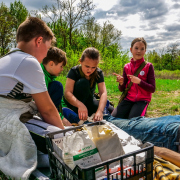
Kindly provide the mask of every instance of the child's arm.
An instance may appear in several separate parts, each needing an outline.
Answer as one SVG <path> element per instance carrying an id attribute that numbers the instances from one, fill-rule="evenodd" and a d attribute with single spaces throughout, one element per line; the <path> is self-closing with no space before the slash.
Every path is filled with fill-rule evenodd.
<path id="1" fill-rule="evenodd" d="M 100 96 L 99 105 L 94 117 L 94 120 L 97 121 L 101 121 L 103 118 L 103 111 L 106 105 L 107 101 L 107 94 L 106 87 L 104 82 L 100 82 L 102 83 L 98 83 L 98 88 Z"/>
<path id="2" fill-rule="evenodd" d="M 123 69 L 123 79 L 124 77 L 123 81 L 124 80 L 122 85 L 118 84 L 120 85 L 118 87 L 121 92 L 125 90 L 125 87 L 128 81 L 127 75 L 125 71 L 125 69 Z"/>
<path id="3" fill-rule="evenodd" d="M 169 161 L 179 167 L 180 167 L 180 154 L 169 149 L 162 147 L 160 147 L 154 146 L 154 154 L 161 157 L 166 160 Z"/>
<path id="4" fill-rule="evenodd" d="M 47 91 L 44 92 L 35 94 L 32 94 L 32 96 L 40 113 L 45 121 L 46 122 L 53 125 L 58 127 L 62 129 L 64 129 L 64 126 L 61 119 L 59 114 L 56 108 L 49 95 Z"/>
<path id="5" fill-rule="evenodd" d="M 72 124 L 65 118 L 63 118 L 62 121 L 64 126 L 72 126 Z"/>
<path id="6" fill-rule="evenodd" d="M 75 81 L 69 78 L 67 78 L 65 87 L 65 91 L 64 95 L 67 101 L 72 105 L 78 108 L 78 111 L 79 119 L 83 120 L 87 120 L 88 115 L 88 111 L 85 105 L 74 96 L 73 93 Z"/>
<path id="7" fill-rule="evenodd" d="M 147 81 L 148 82 L 144 81 L 138 77 L 137 77 L 133 75 L 126 75 L 131 79 L 131 83 L 132 82 L 139 85 L 141 87 L 145 90 L 149 92 L 154 93 L 155 91 L 155 80 L 154 69 L 152 65 L 152 63 L 149 68 L 149 70 L 147 76 Z"/>
<path id="8" fill-rule="evenodd" d="M 121 85 L 122 85 L 124 81 L 124 79 L 121 75 L 114 73 L 112 74 L 115 75 L 117 79 L 116 82 L 120 83 L 118 84 Z"/>
<path id="9" fill-rule="evenodd" d="M 139 85 L 141 87 L 145 90 L 149 92 L 154 93 L 155 91 L 155 77 L 153 65 L 152 64 L 149 66 L 149 70 L 147 76 L 147 82 L 146 82 L 142 80 L 141 81 Z"/>

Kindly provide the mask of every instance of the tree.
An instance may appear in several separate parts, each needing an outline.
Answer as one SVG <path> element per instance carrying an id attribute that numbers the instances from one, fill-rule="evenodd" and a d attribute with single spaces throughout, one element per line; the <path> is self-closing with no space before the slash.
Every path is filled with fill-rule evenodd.
<path id="1" fill-rule="evenodd" d="M 14 18 L 14 35 L 16 35 L 17 30 L 19 26 L 27 17 L 29 13 L 25 6 L 24 6 L 20 0 L 18 1 L 15 0 L 14 3 L 10 3 L 10 13 Z M 16 46 L 16 42 L 14 39 L 14 43 L 15 45 L 13 46 Z"/>
<path id="2" fill-rule="evenodd" d="M 90 16 L 91 15 L 91 11 L 93 10 L 95 6 L 93 5 L 93 1 L 89 0 L 80 0 L 80 2 L 76 0 L 67 0 L 69 1 L 65 2 L 65 20 L 68 24 L 69 30 L 69 41 L 71 46 L 72 35 L 72 31 L 80 25 L 84 24 L 83 23 L 83 20 L 85 20 L 85 18 Z M 77 4 L 77 5 L 75 4 L 76 2 Z"/>
<path id="3" fill-rule="evenodd" d="M 121 35 L 121 31 L 116 29 L 113 24 L 112 25 L 109 21 L 105 21 L 107 22 L 104 22 L 100 33 L 101 33 L 100 39 L 101 39 L 102 48 L 102 52 L 104 52 L 104 48 L 109 46 L 114 43 L 118 43 L 120 39 Z"/>
<path id="4" fill-rule="evenodd" d="M 71 46 L 72 42 L 72 37 L 73 31 L 81 25 L 82 25 L 84 20 L 91 15 L 91 12 L 94 8 L 93 1 L 91 0 L 55 0 L 56 4 L 51 7 L 45 6 L 42 8 L 41 13 L 43 13 L 43 15 L 51 20 L 54 24 L 55 27 L 55 22 L 59 21 L 59 30 L 61 30 L 60 33 L 65 36 L 68 32 L 69 43 Z"/>
<path id="5" fill-rule="evenodd" d="M 153 63 L 155 69 L 162 70 L 163 66 L 162 61 L 161 63 L 162 59 L 158 53 L 154 50 L 153 51 L 149 51 L 149 52 L 145 54 L 145 59 L 149 62 Z"/>
<path id="6" fill-rule="evenodd" d="M 0 50 L 1 56 L 8 52 L 12 44 L 11 45 L 11 40 L 12 40 L 14 35 L 13 32 L 13 28 L 15 24 L 15 22 L 14 24 L 15 20 L 14 17 L 12 17 L 9 11 L 9 10 L 6 5 L 2 2 L 0 5 L 0 48 L 1 46 Z"/>
<path id="7" fill-rule="evenodd" d="M 90 46 L 98 48 L 98 47 L 100 44 L 100 33 L 101 27 L 99 23 L 97 23 L 97 20 L 96 22 L 94 17 L 87 19 L 81 28 L 82 31 L 84 36 L 85 36 L 88 45 L 86 46 Z"/>
<path id="8" fill-rule="evenodd" d="M 167 47 L 167 52 L 170 56 L 169 61 L 171 62 L 169 62 L 171 65 L 171 70 L 174 70 L 173 64 L 173 60 L 174 62 L 175 60 L 178 56 L 179 52 L 178 46 L 180 46 L 176 43 L 175 43 L 171 44 L 171 45 Z"/>

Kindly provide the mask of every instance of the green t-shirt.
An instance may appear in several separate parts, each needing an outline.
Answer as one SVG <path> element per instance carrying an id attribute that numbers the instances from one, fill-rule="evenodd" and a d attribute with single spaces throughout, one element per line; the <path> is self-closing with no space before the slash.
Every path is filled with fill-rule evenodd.
<path id="1" fill-rule="evenodd" d="M 42 69 L 44 74 L 46 84 L 47 90 L 48 88 L 49 82 L 50 84 L 53 80 L 54 82 L 57 76 L 53 76 L 47 72 L 43 64 L 41 64 Z M 61 112 L 59 112 L 61 119 L 65 118 L 64 117 Z M 63 110 L 61 109 L 60 109 L 61 111 Z M 60 106 L 60 108 L 61 108 L 61 107 Z"/>
<path id="2" fill-rule="evenodd" d="M 50 82 L 55 81 L 56 77 L 57 76 L 53 76 L 48 73 L 45 68 L 43 64 L 41 64 L 41 65 L 45 78 L 46 86 L 48 90 L 48 87 L 49 83 L 52 83 Z"/>

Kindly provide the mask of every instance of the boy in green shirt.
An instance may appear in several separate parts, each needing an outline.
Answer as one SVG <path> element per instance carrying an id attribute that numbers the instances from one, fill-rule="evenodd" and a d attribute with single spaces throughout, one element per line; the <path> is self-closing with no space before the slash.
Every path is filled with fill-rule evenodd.
<path id="1" fill-rule="evenodd" d="M 56 77 L 60 74 L 67 62 L 66 53 L 60 49 L 56 47 L 52 47 L 48 50 L 47 55 L 43 60 L 41 66 L 44 73 L 46 85 L 48 90 L 49 96 L 50 94 L 51 99 L 56 107 L 59 113 L 63 123 L 66 126 L 70 126 L 71 124 L 62 114 L 61 100 L 63 95 L 63 85 L 59 81 L 55 81 Z"/>

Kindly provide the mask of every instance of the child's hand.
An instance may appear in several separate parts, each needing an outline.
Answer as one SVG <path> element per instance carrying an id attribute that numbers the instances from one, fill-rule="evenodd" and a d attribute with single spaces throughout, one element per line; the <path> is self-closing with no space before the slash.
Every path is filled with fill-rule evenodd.
<path id="1" fill-rule="evenodd" d="M 78 115 L 80 120 L 87 120 L 88 115 L 88 111 L 86 107 L 82 102 L 81 104 L 78 108 Z"/>
<path id="2" fill-rule="evenodd" d="M 124 79 L 121 75 L 114 73 L 112 74 L 115 75 L 117 78 L 116 82 L 120 82 L 119 83 L 121 86 L 124 82 Z"/>
<path id="3" fill-rule="evenodd" d="M 133 75 L 126 75 L 130 78 L 131 82 L 132 82 L 136 84 L 140 84 L 141 81 L 142 80 L 137 77 Z"/>
<path id="4" fill-rule="evenodd" d="M 102 111 L 98 110 L 95 114 L 93 119 L 95 120 L 93 121 L 101 121 L 103 119 L 103 115 Z"/>
<path id="5" fill-rule="evenodd" d="M 72 126 L 72 124 L 65 118 L 63 118 L 62 121 L 64 126 Z"/>

